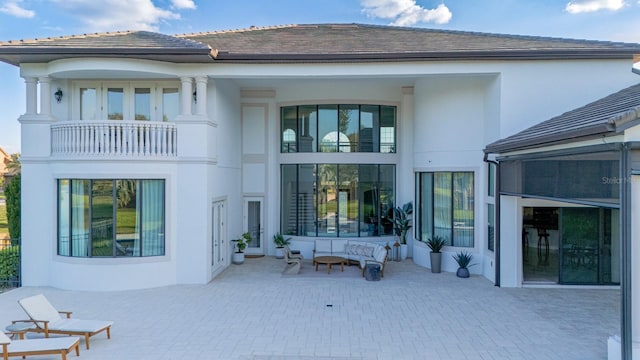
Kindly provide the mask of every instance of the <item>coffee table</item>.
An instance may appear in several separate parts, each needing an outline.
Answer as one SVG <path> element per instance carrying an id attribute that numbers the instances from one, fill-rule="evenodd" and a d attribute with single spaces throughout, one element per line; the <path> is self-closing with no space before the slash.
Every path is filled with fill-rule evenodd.
<path id="1" fill-rule="evenodd" d="M 341 271 L 344 271 L 344 265 L 346 261 L 346 259 L 342 257 L 336 256 L 318 256 L 313 259 L 313 262 L 315 266 L 315 270 L 318 271 L 318 264 L 323 264 L 327 265 L 328 273 L 330 273 L 333 264 L 340 264 L 341 266 Z"/>

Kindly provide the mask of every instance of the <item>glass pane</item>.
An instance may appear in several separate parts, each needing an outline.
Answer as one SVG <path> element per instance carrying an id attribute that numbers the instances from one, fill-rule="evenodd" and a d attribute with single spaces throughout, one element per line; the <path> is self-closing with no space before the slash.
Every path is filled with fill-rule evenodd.
<path id="1" fill-rule="evenodd" d="M 97 98 L 96 88 L 80 88 L 80 120 L 96 120 Z"/>
<path id="2" fill-rule="evenodd" d="M 128 256 L 139 255 L 139 239 L 140 228 L 139 227 L 139 217 L 137 180 L 116 180 L 116 256 Z"/>
<path id="3" fill-rule="evenodd" d="M 298 127 L 300 132 L 299 143 L 299 152 L 313 152 L 317 151 L 317 143 L 316 139 L 317 135 L 317 108 L 314 104 L 313 106 L 299 106 L 298 111 L 299 120 Z"/>
<path id="4" fill-rule="evenodd" d="M 598 283 L 598 268 L 599 240 L 600 234 L 599 230 L 600 210 L 597 208 L 562 208 L 561 215 L 562 242 L 561 283 Z"/>
<path id="5" fill-rule="evenodd" d="M 469 172 L 453 173 L 453 208 L 454 206 L 453 229 L 454 242 L 455 246 L 474 247 L 474 196 L 473 173 Z"/>
<path id="6" fill-rule="evenodd" d="M 337 236 L 337 205 L 338 201 L 337 186 L 337 165 L 333 164 L 318 164 L 318 206 L 317 210 L 318 228 L 318 236 Z"/>
<path id="7" fill-rule="evenodd" d="M 165 209 L 165 180 L 139 180 L 142 197 L 141 205 L 142 251 L 142 256 L 161 256 L 165 254 Z M 134 256 L 139 256 L 135 252 Z"/>
<path id="8" fill-rule="evenodd" d="M 95 180 L 92 182 L 91 195 L 91 208 L 92 212 L 91 219 L 91 231 L 92 237 L 91 256 L 113 256 L 113 212 L 114 208 L 113 199 L 113 180 Z"/>
<path id="9" fill-rule="evenodd" d="M 379 201 L 381 210 L 381 219 L 382 235 L 393 235 L 393 211 L 395 203 L 395 165 L 379 165 L 379 183 L 378 183 L 380 195 Z"/>
<path id="10" fill-rule="evenodd" d="M 297 201 L 298 211 L 298 235 L 307 236 L 316 236 L 316 225 L 318 222 L 316 207 L 317 201 L 315 192 L 316 186 L 316 165 L 310 164 L 301 164 L 298 168 L 298 197 Z"/>
<path id="11" fill-rule="evenodd" d="M 451 173 L 447 172 L 433 173 L 434 178 L 433 199 L 433 228 L 434 236 L 439 236 L 447 240 L 447 245 L 458 245 L 453 243 L 451 226 L 452 222 L 451 196 L 452 192 L 451 185 Z"/>
<path id="12" fill-rule="evenodd" d="M 70 255 L 70 205 L 70 181 L 67 179 L 59 179 L 58 182 L 58 255 L 66 256 Z"/>
<path id="13" fill-rule="evenodd" d="M 359 109 L 358 105 L 339 105 L 339 132 L 338 136 L 339 146 L 339 152 L 357 152 L 359 125 Z"/>
<path id="14" fill-rule="evenodd" d="M 418 209 L 418 227 L 417 231 L 420 241 L 427 241 L 433 237 L 434 219 L 433 214 L 433 173 L 420 173 L 419 178 Z"/>
<path id="15" fill-rule="evenodd" d="M 361 236 L 378 236 L 380 233 L 380 211 L 379 198 L 378 175 L 378 165 L 359 165 L 359 178 L 360 204 L 359 208 L 361 225 L 360 232 Z"/>
<path id="16" fill-rule="evenodd" d="M 355 237 L 359 236 L 358 212 L 359 208 L 358 185 L 358 165 L 339 165 L 338 207 L 339 237 Z"/>
<path id="17" fill-rule="evenodd" d="M 620 284 L 620 256 L 619 209 L 604 209 L 604 237 L 603 242 L 601 268 L 603 269 L 602 280 L 603 283 Z"/>
<path id="18" fill-rule="evenodd" d="M 379 147 L 379 133 L 373 131 L 379 127 L 379 106 L 367 105 L 362 105 L 360 115 L 359 144 L 359 152 L 377 152 Z"/>
<path id="19" fill-rule="evenodd" d="M 124 108 L 123 104 L 124 96 L 124 88 L 108 88 L 107 93 L 107 116 L 108 120 L 124 120 Z"/>
<path id="20" fill-rule="evenodd" d="M 89 180 L 71 180 L 71 234 L 72 246 L 71 255 L 83 257 L 89 256 L 89 225 L 90 221 L 89 212 Z"/>
<path id="21" fill-rule="evenodd" d="M 489 163 L 488 168 L 488 196 L 493 197 L 495 196 L 495 183 L 496 165 L 492 163 Z"/>
<path id="22" fill-rule="evenodd" d="M 148 88 L 135 88 L 134 99 L 135 116 L 135 120 L 151 120 L 151 90 Z"/>
<path id="23" fill-rule="evenodd" d="M 488 223 L 487 226 L 488 249 L 492 251 L 494 250 L 495 232 L 495 217 L 494 204 L 487 204 Z"/>
<path id="24" fill-rule="evenodd" d="M 297 186 L 297 165 L 291 164 L 281 165 L 281 232 L 285 235 L 305 235 L 297 232 L 298 227 L 297 220 L 298 199 Z"/>
<path id="25" fill-rule="evenodd" d="M 320 147 L 319 152 L 338 152 L 338 140 L 339 136 L 338 129 L 338 109 L 336 105 L 321 105 L 317 107 L 319 112 L 318 129 L 318 134 L 320 141 Z"/>
<path id="26" fill-rule="evenodd" d="M 380 153 L 396 153 L 395 138 L 396 110 L 396 108 L 392 106 L 381 106 L 380 127 Z"/>
<path id="27" fill-rule="evenodd" d="M 293 152 L 297 151 L 296 145 L 297 129 L 297 107 L 282 107 L 281 110 L 281 118 L 282 140 L 282 147 L 281 152 L 286 153 Z"/>
<path id="28" fill-rule="evenodd" d="M 162 107 L 163 111 L 162 120 L 163 122 L 172 121 L 178 116 L 179 112 L 179 93 L 178 88 L 163 88 L 162 101 Z"/>
<path id="29" fill-rule="evenodd" d="M 248 201 L 247 205 L 248 209 L 247 208 L 248 218 L 247 223 L 248 227 L 248 231 L 251 237 L 251 241 L 246 245 L 253 248 L 259 248 L 261 245 L 260 233 L 261 221 L 261 201 Z"/>

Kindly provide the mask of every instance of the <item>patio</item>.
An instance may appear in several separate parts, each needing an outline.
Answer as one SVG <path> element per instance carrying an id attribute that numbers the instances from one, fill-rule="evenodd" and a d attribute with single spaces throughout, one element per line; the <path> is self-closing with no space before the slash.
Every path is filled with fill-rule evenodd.
<path id="1" fill-rule="evenodd" d="M 329 274 L 321 268 L 316 274 L 308 261 L 300 275 L 282 276 L 283 260 L 265 257 L 246 260 L 244 265 L 232 265 L 223 274 L 207 285 L 174 286 L 134 291 L 110 292 L 88 292 L 66 291 L 50 288 L 21 288 L 0 294 L 0 325 L 5 326 L 14 320 L 27 317 L 17 304 L 17 299 L 43 292 L 57 309 L 74 311 L 74 318 L 115 320 L 110 341 L 103 334 L 92 338 L 90 351 L 81 346 L 81 359 L 416 359 L 606 359 L 606 337 L 619 332 L 620 291 L 611 289 L 557 288 L 498 288 L 480 276 L 460 280 L 451 273 L 431 274 L 429 270 L 415 266 L 410 260 L 388 263 L 382 282 L 365 282 L 354 265 L 343 272 L 336 268 Z M 29 359 L 58 359 L 42 356 Z"/>

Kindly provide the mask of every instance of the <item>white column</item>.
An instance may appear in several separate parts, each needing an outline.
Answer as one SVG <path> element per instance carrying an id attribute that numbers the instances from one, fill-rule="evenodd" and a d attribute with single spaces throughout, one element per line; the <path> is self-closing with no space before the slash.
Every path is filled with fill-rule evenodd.
<path id="1" fill-rule="evenodd" d="M 207 111 L 207 76 L 199 76 L 195 78 L 196 82 L 197 99 L 196 108 L 196 115 L 206 115 Z"/>
<path id="2" fill-rule="evenodd" d="M 633 359 L 640 359 L 640 270 L 640 262 L 636 260 L 640 258 L 640 225 L 636 222 L 632 220 L 631 225 L 632 229 L 631 234 L 632 239 L 631 244 L 631 253 L 632 259 L 637 259 L 631 262 L 631 282 L 632 314 L 631 318 L 632 336 L 634 350 Z M 631 183 L 631 210 L 632 208 L 630 219 L 637 219 L 640 212 L 640 176 L 633 176 Z M 624 216 L 622 213 L 620 216 Z"/>
<path id="3" fill-rule="evenodd" d="M 27 77 L 23 79 L 25 79 L 26 89 L 26 115 L 35 115 L 37 112 L 37 79 L 33 77 Z"/>
<path id="4" fill-rule="evenodd" d="M 182 88 L 181 105 L 181 115 L 186 116 L 191 114 L 192 93 L 193 93 L 192 87 L 193 81 L 193 77 L 181 77 Z"/>
<path id="5" fill-rule="evenodd" d="M 50 79 L 47 77 L 39 77 L 40 87 L 40 115 L 51 115 L 51 92 Z"/>

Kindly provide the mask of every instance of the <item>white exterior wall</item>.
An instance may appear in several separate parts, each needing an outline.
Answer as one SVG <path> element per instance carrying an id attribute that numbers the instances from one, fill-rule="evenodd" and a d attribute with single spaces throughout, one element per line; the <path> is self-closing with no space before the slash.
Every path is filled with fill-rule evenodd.
<path id="1" fill-rule="evenodd" d="M 475 238 L 473 251 L 477 264 L 469 270 L 493 280 L 493 252 L 487 250 L 486 233 L 487 165 L 482 161 L 484 145 L 635 83 L 638 77 L 630 71 L 631 61 L 551 61 L 328 64 L 273 64 L 269 65 L 217 64 L 180 65 L 137 60 L 77 59 L 56 61 L 50 64 L 27 64 L 20 69 L 23 77 L 50 76 L 50 93 L 60 87 L 65 94 L 60 104 L 51 98 L 51 117 L 34 114 L 22 115 L 23 181 L 23 285 L 41 285 L 72 289 L 101 290 L 139 288 L 174 284 L 205 283 L 223 269 L 211 270 L 211 202 L 225 199 L 227 208 L 226 237 L 229 264 L 231 248 L 229 240 L 242 232 L 242 196 L 264 192 L 266 221 L 263 232 L 267 255 L 275 254 L 271 238 L 280 228 L 280 163 L 318 162 L 396 163 L 396 201 L 398 205 L 414 200 L 414 172 L 419 171 L 475 171 Z M 57 120 L 71 120 L 74 107 L 70 78 L 77 77 L 78 71 L 97 79 L 126 78 L 130 81 L 168 80 L 179 81 L 180 77 L 208 76 L 206 97 L 198 91 L 199 102 L 206 98 L 206 115 L 197 113 L 196 107 L 177 120 L 179 157 L 171 161 L 117 160 L 103 161 L 50 160 L 50 122 Z M 162 257 L 115 259 L 85 259 L 56 256 L 56 196 L 55 179 L 72 176 L 79 178 L 166 178 L 166 255 Z M 339 154 L 281 154 L 279 150 L 280 137 L 279 106 L 323 103 L 387 104 L 398 106 L 397 154 L 353 154 L 347 159 Z M 501 286 L 521 286 L 518 225 L 511 216 L 519 207 L 508 198 L 502 198 Z M 265 109 L 263 154 L 245 137 L 259 136 L 256 129 L 243 128 L 242 119 L 245 109 Z M 293 245 L 309 258 L 313 245 L 313 238 L 295 237 Z M 455 265 L 449 255 L 461 248 L 445 248 L 443 269 L 453 272 Z"/>

